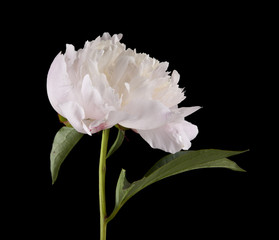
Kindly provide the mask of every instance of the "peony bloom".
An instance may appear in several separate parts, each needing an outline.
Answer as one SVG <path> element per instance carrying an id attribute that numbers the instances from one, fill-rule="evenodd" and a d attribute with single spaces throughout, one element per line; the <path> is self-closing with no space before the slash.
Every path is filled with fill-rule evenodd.
<path id="1" fill-rule="evenodd" d="M 67 119 L 78 132 L 91 135 L 104 129 L 110 128 L 117 124 L 134 130 L 154 148 L 158 148 L 171 153 L 189 149 L 191 145 L 190 141 L 196 137 L 198 130 L 196 126 L 183 119 L 200 108 L 198 107 L 188 107 L 178 108 L 178 104 L 185 99 L 183 89 L 179 88 L 178 83 L 180 77 L 177 71 L 173 71 L 171 75 L 166 71 L 169 63 L 159 61 L 144 54 L 140 54 L 130 49 L 126 49 L 125 45 L 120 42 L 121 34 L 111 36 L 105 32 L 103 36 L 85 44 L 84 48 L 76 51 L 73 45 L 67 45 L 65 54 L 59 53 L 52 62 L 47 78 L 47 92 L 51 104 L 58 113 Z"/>

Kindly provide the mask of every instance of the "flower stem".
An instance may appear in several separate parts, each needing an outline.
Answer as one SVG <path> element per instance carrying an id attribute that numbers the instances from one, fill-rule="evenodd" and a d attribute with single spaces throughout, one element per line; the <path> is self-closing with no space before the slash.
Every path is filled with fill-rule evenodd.
<path id="1" fill-rule="evenodd" d="M 105 183 L 106 165 L 106 161 L 107 149 L 109 134 L 109 129 L 105 129 L 102 133 L 102 137 L 100 154 L 99 171 L 99 197 L 100 217 L 100 240 L 106 240 L 107 218 L 106 207 L 105 187 Z"/>

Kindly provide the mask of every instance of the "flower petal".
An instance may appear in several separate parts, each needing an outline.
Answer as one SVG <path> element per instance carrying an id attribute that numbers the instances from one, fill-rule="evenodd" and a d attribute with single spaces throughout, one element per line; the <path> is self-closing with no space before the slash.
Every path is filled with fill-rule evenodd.
<path id="1" fill-rule="evenodd" d="M 64 103 L 59 105 L 60 108 L 62 113 L 61 115 L 65 117 L 74 128 L 79 132 L 84 133 L 88 133 L 89 135 L 90 131 L 89 130 L 83 122 L 83 121 L 85 118 L 85 114 L 83 109 L 78 103 L 71 101 Z"/>
<path id="2" fill-rule="evenodd" d="M 63 54 L 59 53 L 53 61 L 50 67 L 47 78 L 47 92 L 50 102 L 53 107 L 59 114 L 63 116 L 62 111 L 59 106 L 61 104 L 71 101 L 77 101 L 77 95 L 75 91 L 73 82 L 71 80 L 67 71 L 67 65 L 65 60 L 65 56 Z"/>
<path id="3" fill-rule="evenodd" d="M 173 113 L 173 122 L 176 119 L 184 119 L 184 117 L 186 117 L 195 112 L 201 108 L 200 106 L 187 107 L 183 107 L 179 108 L 176 106 L 174 107 L 171 108 L 171 109 Z"/>
<path id="4" fill-rule="evenodd" d="M 114 43 L 120 41 L 123 35 L 121 34 L 114 34 L 112 37 L 108 32 L 104 32 L 101 38 L 101 40 L 107 41 L 105 40 L 112 40 L 113 42 Z"/>
<path id="5" fill-rule="evenodd" d="M 119 124 L 127 128 L 129 128 L 145 130 L 157 128 L 164 125 L 169 122 L 169 118 L 172 112 L 164 105 L 158 101 L 151 100 L 147 98 L 141 98 L 134 96 L 134 98 L 130 100 L 128 105 L 127 105 L 122 108 L 123 112 L 127 113 L 127 119 L 124 120 Z"/>
<path id="6" fill-rule="evenodd" d="M 74 46 L 70 44 L 66 44 L 65 60 L 68 66 L 71 66 L 74 62 L 76 60 L 77 52 L 75 50 Z"/>
<path id="7" fill-rule="evenodd" d="M 90 78 L 89 75 L 86 75 L 83 80 L 82 84 L 81 93 L 83 99 L 85 111 L 86 113 L 86 118 L 97 119 L 101 119 L 105 117 L 104 106 L 105 104 L 103 99 L 100 93 L 97 89 L 92 86 L 92 83 Z"/>
<path id="8" fill-rule="evenodd" d="M 149 143 L 151 147 L 163 150 L 167 152 L 174 153 L 178 152 L 182 149 L 187 151 L 191 146 L 191 140 L 195 138 L 198 133 L 198 127 L 186 121 L 178 121 L 180 122 L 175 122 L 167 124 L 162 127 L 154 129 L 148 130 L 136 130 L 143 138 L 145 140 Z"/>

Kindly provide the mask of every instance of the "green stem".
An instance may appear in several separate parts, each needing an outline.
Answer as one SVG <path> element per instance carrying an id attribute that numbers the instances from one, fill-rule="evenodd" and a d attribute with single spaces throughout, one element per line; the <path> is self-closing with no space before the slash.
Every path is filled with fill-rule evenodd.
<path id="1" fill-rule="evenodd" d="M 107 218 L 106 206 L 105 187 L 105 183 L 106 163 L 106 159 L 108 142 L 109 134 L 109 129 L 105 129 L 102 133 L 102 138 L 100 155 L 99 170 L 99 197 L 100 217 L 100 240 L 106 240 Z"/>

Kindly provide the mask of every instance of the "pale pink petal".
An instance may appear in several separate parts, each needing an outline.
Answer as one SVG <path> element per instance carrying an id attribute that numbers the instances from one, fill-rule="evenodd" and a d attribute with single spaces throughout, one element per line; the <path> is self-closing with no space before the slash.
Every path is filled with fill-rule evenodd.
<path id="1" fill-rule="evenodd" d="M 108 128 L 104 120 L 105 119 L 94 120 L 90 119 L 86 119 L 82 121 L 84 125 L 84 129 L 86 130 L 89 135 L 91 135 L 104 129 L 107 129 Z"/>

